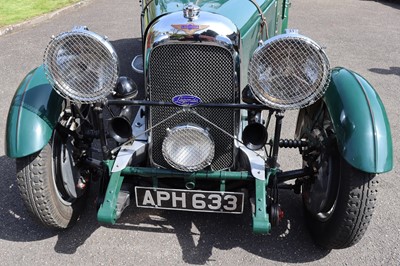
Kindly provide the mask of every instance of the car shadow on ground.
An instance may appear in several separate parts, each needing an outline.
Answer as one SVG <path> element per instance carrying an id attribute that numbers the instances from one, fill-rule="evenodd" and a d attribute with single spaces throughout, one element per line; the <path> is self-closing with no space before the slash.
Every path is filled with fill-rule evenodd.
<path id="1" fill-rule="evenodd" d="M 385 75 L 395 75 L 400 76 L 400 67 L 389 67 L 388 69 L 378 68 L 373 68 L 367 69 L 370 71 L 374 73 Z"/>
<path id="2" fill-rule="evenodd" d="M 11 241 L 26 242 L 35 241 L 48 238 L 54 236 L 56 233 L 45 230 L 31 220 L 31 218 L 28 214 L 19 195 L 19 191 L 16 182 L 15 161 L 5 156 L 0 156 L 0 203 L 0 239 L 3 239 Z"/>
<path id="3" fill-rule="evenodd" d="M 111 230 L 137 230 L 145 232 L 151 232 L 175 234 L 178 240 L 182 253 L 182 260 L 187 263 L 194 264 L 205 264 L 212 259 L 212 249 L 230 250 L 234 248 L 240 248 L 258 256 L 271 260 L 292 263 L 315 261 L 325 257 L 329 252 L 314 245 L 306 229 L 304 224 L 300 197 L 288 192 L 282 192 L 280 196 L 282 207 L 286 214 L 284 219 L 279 226 L 275 227 L 270 235 L 256 235 L 251 232 L 251 215 L 248 203 L 244 215 L 235 215 L 168 211 L 145 209 L 139 209 L 132 205 L 127 208 L 116 225 L 103 225 Z M 2 222 L 0 226 L 0 239 L 19 242 L 32 242 L 57 237 L 57 241 L 54 247 L 55 252 L 65 254 L 74 254 L 77 250 L 100 226 L 96 219 L 95 194 L 96 184 L 92 187 L 85 211 L 74 227 L 64 231 L 54 231 L 47 229 L 33 221 L 26 210 L 19 195 L 19 191 L 16 185 L 14 161 L 3 155 L 0 159 L 1 175 L 0 179 L 1 183 L 0 190 L 1 199 L 0 216 Z"/>
<path id="4" fill-rule="evenodd" d="M 19 194 L 19 190 L 16 183 L 16 179 L 15 160 L 11 159 L 6 156 L 1 156 L 0 159 L 0 190 L 0 238 L 8 241 L 23 242 L 32 242 L 57 237 L 57 242 L 54 248 L 56 252 L 67 254 L 71 254 L 75 253 L 78 247 L 82 245 L 99 226 L 96 220 L 95 208 L 93 203 L 95 198 L 89 197 L 86 210 L 77 223 L 73 228 L 63 231 L 51 230 L 42 226 L 33 219 L 27 211 Z"/>
<path id="5" fill-rule="evenodd" d="M 360 0 L 363 1 L 372 1 L 377 2 L 382 4 L 393 8 L 400 9 L 400 1 L 398 0 Z"/>
<path id="6" fill-rule="evenodd" d="M 273 227 L 271 235 L 257 235 L 252 233 L 252 224 L 250 204 L 246 204 L 245 212 L 241 215 L 184 212 L 141 209 L 131 206 L 123 214 L 116 225 L 110 226 L 110 228 L 129 230 L 137 230 L 164 233 L 172 233 L 176 235 L 182 251 L 182 258 L 185 263 L 202 265 L 212 260 L 212 253 L 214 248 L 222 250 L 230 250 L 236 248 L 241 248 L 252 254 L 271 260 L 290 263 L 298 263 L 316 261 L 328 255 L 330 251 L 319 248 L 312 241 L 306 229 L 303 218 L 301 198 L 291 192 L 280 192 L 281 207 L 285 212 L 285 217 L 278 227 Z"/>

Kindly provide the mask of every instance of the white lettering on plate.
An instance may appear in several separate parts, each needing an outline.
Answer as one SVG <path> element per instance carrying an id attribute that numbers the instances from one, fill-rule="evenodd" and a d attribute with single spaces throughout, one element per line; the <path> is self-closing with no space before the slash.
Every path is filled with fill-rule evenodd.
<path id="1" fill-rule="evenodd" d="M 206 198 L 205 197 L 205 195 L 201 194 L 193 194 L 193 199 L 192 197 L 193 203 L 192 201 L 193 208 L 198 209 L 204 209 L 206 206 L 206 204 L 202 199 Z M 200 199 L 198 198 L 203 198 L 201 199 Z"/>
<path id="2" fill-rule="evenodd" d="M 173 191 L 172 194 L 172 205 L 175 209 L 177 206 L 177 201 L 180 201 L 181 203 L 182 208 L 186 208 L 186 195 L 185 193 L 181 193 L 181 197 L 179 197 L 175 194 L 177 193 Z"/>
<path id="3" fill-rule="evenodd" d="M 212 204 L 208 204 L 208 208 L 212 210 L 217 210 L 221 208 L 221 195 L 215 194 L 211 194 L 207 197 L 212 201 Z"/>
<path id="4" fill-rule="evenodd" d="M 143 200 L 143 205 L 145 205 L 149 204 L 153 206 L 155 205 L 154 199 L 153 198 L 149 190 L 146 190 Z"/>
<path id="5" fill-rule="evenodd" d="M 170 194 L 168 192 L 164 191 L 159 191 L 155 192 L 157 193 L 157 204 L 158 206 L 162 206 L 161 202 L 164 201 L 168 201 L 170 198 Z"/>
<path id="6" fill-rule="evenodd" d="M 237 197 L 236 197 L 232 195 L 225 195 L 224 200 L 227 200 L 228 201 L 226 206 L 224 206 L 224 209 L 228 211 L 234 211 L 237 207 Z M 229 206 L 230 205 L 232 206 Z"/>

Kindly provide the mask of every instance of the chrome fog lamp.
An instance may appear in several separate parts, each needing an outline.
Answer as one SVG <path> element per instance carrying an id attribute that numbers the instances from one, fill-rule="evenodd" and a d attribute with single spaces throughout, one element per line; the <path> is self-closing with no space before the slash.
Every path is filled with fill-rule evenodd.
<path id="1" fill-rule="evenodd" d="M 169 130 L 166 137 L 163 142 L 162 149 L 162 153 L 166 161 L 174 168 L 181 171 L 190 172 L 201 170 L 210 165 L 214 156 L 215 145 L 208 131 L 196 125 L 188 124 L 186 125 L 181 125 Z"/>
<path id="2" fill-rule="evenodd" d="M 75 102 L 84 103 L 92 103 L 100 101 L 104 99 L 112 92 L 116 85 L 119 73 L 119 64 L 117 55 L 113 47 L 106 39 L 106 38 L 88 30 L 84 27 L 76 27 L 72 31 L 62 33 L 52 39 L 47 48 L 44 55 L 44 69 L 50 83 L 61 96 Z"/>
<path id="3" fill-rule="evenodd" d="M 329 61 L 323 49 L 316 43 L 307 37 L 294 33 L 289 33 L 276 36 L 268 40 L 254 52 L 249 66 L 248 75 L 249 83 L 252 91 L 260 102 L 272 108 L 281 110 L 302 108 L 312 104 L 323 96 L 329 84 L 330 76 L 330 70 Z"/>

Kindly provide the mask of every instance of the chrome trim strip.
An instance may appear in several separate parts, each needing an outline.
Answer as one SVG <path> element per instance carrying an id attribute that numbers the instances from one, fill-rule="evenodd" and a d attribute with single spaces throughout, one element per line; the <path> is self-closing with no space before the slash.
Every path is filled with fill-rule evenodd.
<path id="1" fill-rule="evenodd" d="M 130 143 L 122 145 L 120 150 L 115 160 L 115 162 L 111 172 L 113 173 L 121 171 L 126 167 L 133 156 L 140 156 L 140 155 L 145 153 L 146 149 L 147 143 L 143 141 L 135 141 L 132 143 Z"/>
<path id="2" fill-rule="evenodd" d="M 257 179 L 261 180 L 265 180 L 265 161 L 260 154 L 260 153 L 264 153 L 263 149 L 256 152 L 249 149 L 243 145 L 239 143 L 239 147 L 242 152 L 246 155 L 250 164 L 251 170 L 251 174 Z"/>

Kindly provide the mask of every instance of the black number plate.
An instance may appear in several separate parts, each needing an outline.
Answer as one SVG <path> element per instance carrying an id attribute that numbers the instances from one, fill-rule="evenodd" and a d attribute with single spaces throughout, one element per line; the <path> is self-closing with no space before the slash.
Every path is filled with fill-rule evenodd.
<path id="1" fill-rule="evenodd" d="M 244 194 L 235 192 L 224 192 L 210 191 L 190 190 L 168 189 L 161 188 L 135 187 L 136 205 L 137 207 L 166 209 L 177 210 L 203 212 L 219 212 L 235 214 L 241 214 L 243 211 Z"/>

